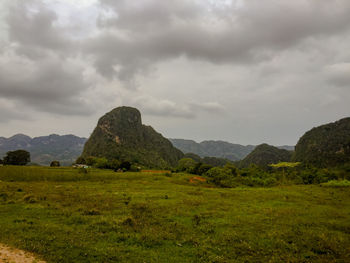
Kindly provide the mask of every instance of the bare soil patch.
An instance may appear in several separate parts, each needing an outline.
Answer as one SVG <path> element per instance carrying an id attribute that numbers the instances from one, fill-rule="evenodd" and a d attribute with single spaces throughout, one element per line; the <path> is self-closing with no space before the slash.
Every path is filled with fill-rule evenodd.
<path id="1" fill-rule="evenodd" d="M 202 182 L 206 182 L 206 179 L 202 177 L 196 176 L 189 179 L 190 183 Z"/>
<path id="2" fill-rule="evenodd" d="M 0 244 L 0 263 L 46 263 L 45 261 L 39 260 L 31 253 L 21 250 L 13 248 L 11 248 L 2 244 Z"/>

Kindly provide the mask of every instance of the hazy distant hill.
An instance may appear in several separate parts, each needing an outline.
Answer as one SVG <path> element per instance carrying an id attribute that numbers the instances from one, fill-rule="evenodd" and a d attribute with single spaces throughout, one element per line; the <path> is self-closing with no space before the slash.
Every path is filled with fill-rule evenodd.
<path id="1" fill-rule="evenodd" d="M 194 153 L 202 157 L 207 157 L 205 156 L 224 158 L 234 161 L 241 160 L 251 152 L 256 146 L 250 145 L 245 146 L 238 144 L 233 144 L 228 142 L 222 141 L 205 141 L 198 143 L 192 140 L 178 139 L 169 139 L 173 144 L 176 147 L 185 153 Z"/>
<path id="2" fill-rule="evenodd" d="M 294 160 L 299 161 L 321 167 L 335 166 L 350 162 L 350 118 L 345 118 L 338 121 L 320 126 L 312 129 L 303 135 L 298 142 L 295 149 Z"/>
<path id="3" fill-rule="evenodd" d="M 77 157 L 81 154 L 86 138 L 82 138 L 72 135 L 64 135 L 62 136 L 54 134 L 48 136 L 44 136 L 32 138 L 28 136 L 22 134 L 18 134 L 8 138 L 0 137 L 0 156 L 3 157 L 6 153 L 6 152 L 19 149 L 23 149 L 29 151 L 31 154 L 31 162 L 43 165 L 49 165 L 51 161 L 56 160 L 60 161 L 61 165 L 69 165 L 75 161 Z"/>
<path id="4" fill-rule="evenodd" d="M 152 168 L 166 168 L 176 166 L 179 159 L 181 159 L 184 155 L 181 151 L 175 148 L 168 139 L 164 138 L 161 134 L 157 132 L 150 126 L 142 125 L 141 114 L 136 108 L 128 107 L 119 107 L 114 109 L 100 118 L 96 127 L 84 147 L 82 155 L 85 158 L 90 156 L 97 157 L 104 157 L 110 160 L 116 159 L 122 161 L 127 161 L 140 164 Z"/>

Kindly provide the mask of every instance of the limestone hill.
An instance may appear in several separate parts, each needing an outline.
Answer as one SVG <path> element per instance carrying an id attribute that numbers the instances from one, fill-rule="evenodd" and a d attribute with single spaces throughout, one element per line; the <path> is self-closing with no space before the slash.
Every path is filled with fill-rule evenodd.
<path id="1" fill-rule="evenodd" d="M 290 161 L 292 156 L 292 152 L 284 149 L 280 149 L 276 147 L 266 144 L 263 144 L 256 146 L 256 148 L 245 158 L 239 163 L 241 167 L 247 167 L 252 164 L 254 164 L 264 168 L 268 167 L 268 165 L 275 163 L 282 162 L 286 162 Z"/>
<path id="2" fill-rule="evenodd" d="M 345 118 L 338 121 L 320 126 L 312 129 L 304 134 L 299 140 L 295 149 L 294 160 L 299 161 L 321 167 L 335 166 L 350 162 L 350 118 Z"/>
<path id="3" fill-rule="evenodd" d="M 129 107 L 117 107 L 99 119 L 97 126 L 86 143 L 82 155 L 83 159 L 90 156 L 97 157 L 104 157 L 110 160 L 115 159 L 137 163 L 144 166 L 154 168 L 165 168 L 175 166 L 178 160 L 183 157 L 183 153 L 172 145 L 171 142 L 158 133 L 150 126 L 143 125 L 141 119 L 141 114 L 137 109 Z"/>

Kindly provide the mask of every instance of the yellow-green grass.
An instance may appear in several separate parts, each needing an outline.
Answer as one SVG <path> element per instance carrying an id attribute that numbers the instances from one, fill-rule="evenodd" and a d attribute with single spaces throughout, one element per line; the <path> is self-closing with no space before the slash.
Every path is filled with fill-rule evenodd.
<path id="1" fill-rule="evenodd" d="M 285 186 L 268 188 L 239 188 L 229 189 L 217 188 L 205 183 L 190 184 L 191 175 L 181 174 L 119 173 L 105 170 L 91 170 L 86 174 L 77 169 L 65 168 L 9 167 L 0 167 L 0 243 L 34 252 L 47 262 L 306 262 L 350 262 L 350 188 L 327 188 L 314 185 Z"/>

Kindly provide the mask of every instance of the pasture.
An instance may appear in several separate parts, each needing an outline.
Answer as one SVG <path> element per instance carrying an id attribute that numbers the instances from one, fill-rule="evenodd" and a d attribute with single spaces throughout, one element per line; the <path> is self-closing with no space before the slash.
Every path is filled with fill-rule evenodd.
<path id="1" fill-rule="evenodd" d="M 89 169 L 87 173 L 83 170 L 69 168 L 17 167 L 0 167 L 0 243 L 28 251 L 49 262 L 230 262 L 350 262 L 350 187 L 326 187 L 318 185 L 296 185 L 265 188 L 249 187 L 219 188 L 199 180 L 190 180 L 194 175 L 144 172 L 136 173 L 118 173 L 107 170 Z"/>

